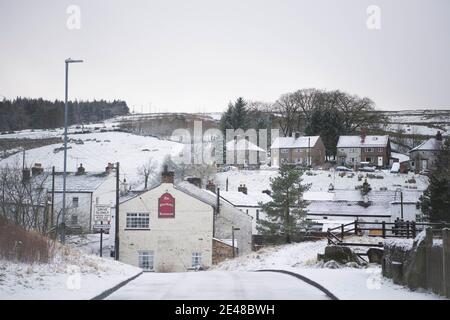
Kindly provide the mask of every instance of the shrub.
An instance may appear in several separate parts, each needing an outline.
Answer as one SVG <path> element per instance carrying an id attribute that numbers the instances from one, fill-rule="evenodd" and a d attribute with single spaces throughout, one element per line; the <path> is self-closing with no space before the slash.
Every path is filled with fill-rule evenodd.
<path id="1" fill-rule="evenodd" d="M 13 224 L 4 218 L 0 216 L 0 257 L 7 260 L 28 263 L 32 263 L 36 262 L 43 263 L 48 263 L 53 256 L 54 250 L 54 244 L 49 238 L 45 237 L 38 233 L 33 231 L 26 231 L 23 227 Z"/>

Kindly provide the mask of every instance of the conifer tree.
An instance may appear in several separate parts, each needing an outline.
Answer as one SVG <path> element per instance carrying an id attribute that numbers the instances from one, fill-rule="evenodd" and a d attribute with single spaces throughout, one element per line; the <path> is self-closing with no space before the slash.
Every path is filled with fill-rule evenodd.
<path id="1" fill-rule="evenodd" d="M 303 170 L 286 165 L 282 165 L 279 170 L 279 175 L 271 180 L 272 196 L 273 200 L 265 204 L 260 204 L 267 218 L 259 220 L 257 228 L 263 235 L 284 235 L 286 243 L 290 243 L 293 236 L 297 236 L 307 227 L 306 216 L 307 212 L 305 209 L 307 202 L 302 199 L 303 193 L 309 189 L 310 185 L 301 184 L 302 178 Z"/>
<path id="2" fill-rule="evenodd" d="M 424 219 L 430 222 L 450 222 L 450 141 L 448 138 L 443 144 L 440 152 L 439 153 L 435 167 L 431 173 L 428 187 L 420 199 L 419 206 L 421 209 Z"/>

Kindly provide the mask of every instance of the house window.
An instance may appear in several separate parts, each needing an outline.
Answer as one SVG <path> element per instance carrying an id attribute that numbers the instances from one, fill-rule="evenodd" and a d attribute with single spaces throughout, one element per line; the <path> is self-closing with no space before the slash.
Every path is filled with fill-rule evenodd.
<path id="1" fill-rule="evenodd" d="M 281 153 L 288 153 L 288 149 L 281 149 Z"/>
<path id="2" fill-rule="evenodd" d="M 153 251 L 140 251 L 139 253 L 138 251 L 139 267 L 146 271 L 150 271 L 154 270 L 154 256 Z"/>
<path id="3" fill-rule="evenodd" d="M 75 208 L 79 207 L 79 198 L 77 197 L 73 197 L 72 200 L 72 207 Z"/>
<path id="4" fill-rule="evenodd" d="M 192 255 L 192 266 L 193 268 L 201 266 L 201 253 L 197 252 L 193 252 Z"/>
<path id="5" fill-rule="evenodd" d="M 413 161 L 411 161 L 411 166 L 414 167 L 415 166 L 415 162 Z"/>
<path id="6" fill-rule="evenodd" d="M 378 148 L 378 152 L 383 152 L 383 148 Z"/>
<path id="7" fill-rule="evenodd" d="M 373 152 L 373 148 L 366 148 L 366 152 Z"/>
<path id="8" fill-rule="evenodd" d="M 256 212 L 256 220 L 259 221 L 259 209 L 257 209 Z"/>
<path id="9" fill-rule="evenodd" d="M 355 162 L 355 158 L 351 158 L 351 162 L 354 163 Z"/>
<path id="10" fill-rule="evenodd" d="M 77 225 L 78 223 L 78 216 L 76 215 L 72 215 L 71 218 L 71 224 L 73 225 Z"/>
<path id="11" fill-rule="evenodd" d="M 371 163 L 373 162 L 371 157 L 367 157 L 365 161 Z"/>
<path id="12" fill-rule="evenodd" d="M 129 229 L 149 229 L 149 213 L 127 213 L 126 220 L 126 228 Z"/>

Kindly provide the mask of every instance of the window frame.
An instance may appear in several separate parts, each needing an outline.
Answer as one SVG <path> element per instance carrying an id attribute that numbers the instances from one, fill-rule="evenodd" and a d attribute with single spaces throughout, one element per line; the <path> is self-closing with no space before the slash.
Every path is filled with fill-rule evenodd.
<path id="1" fill-rule="evenodd" d="M 148 212 L 126 212 L 125 230 L 150 230 L 150 213 Z M 134 225 L 132 221 L 133 218 L 138 220 L 134 223 Z M 131 216 L 131 215 L 137 215 L 132 217 Z"/>
<path id="2" fill-rule="evenodd" d="M 202 267 L 202 253 L 200 252 L 192 252 L 191 259 L 191 264 L 192 268 Z M 194 261 L 198 261 L 197 262 L 195 265 Z"/>
<path id="3" fill-rule="evenodd" d="M 139 250 L 138 253 L 138 266 L 144 271 L 154 271 L 154 251 L 152 250 Z M 143 266 L 144 262 L 144 258 L 146 258 L 149 260 L 147 261 L 146 261 L 149 267 L 150 268 L 144 268 Z"/>

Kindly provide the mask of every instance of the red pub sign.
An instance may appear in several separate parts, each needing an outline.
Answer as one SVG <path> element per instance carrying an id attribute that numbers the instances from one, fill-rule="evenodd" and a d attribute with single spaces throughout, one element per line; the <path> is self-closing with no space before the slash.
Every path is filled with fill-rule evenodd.
<path id="1" fill-rule="evenodd" d="M 158 217 L 161 218 L 174 218 L 175 216 L 175 199 L 172 195 L 168 193 L 165 193 L 159 198 L 158 203 Z"/>

